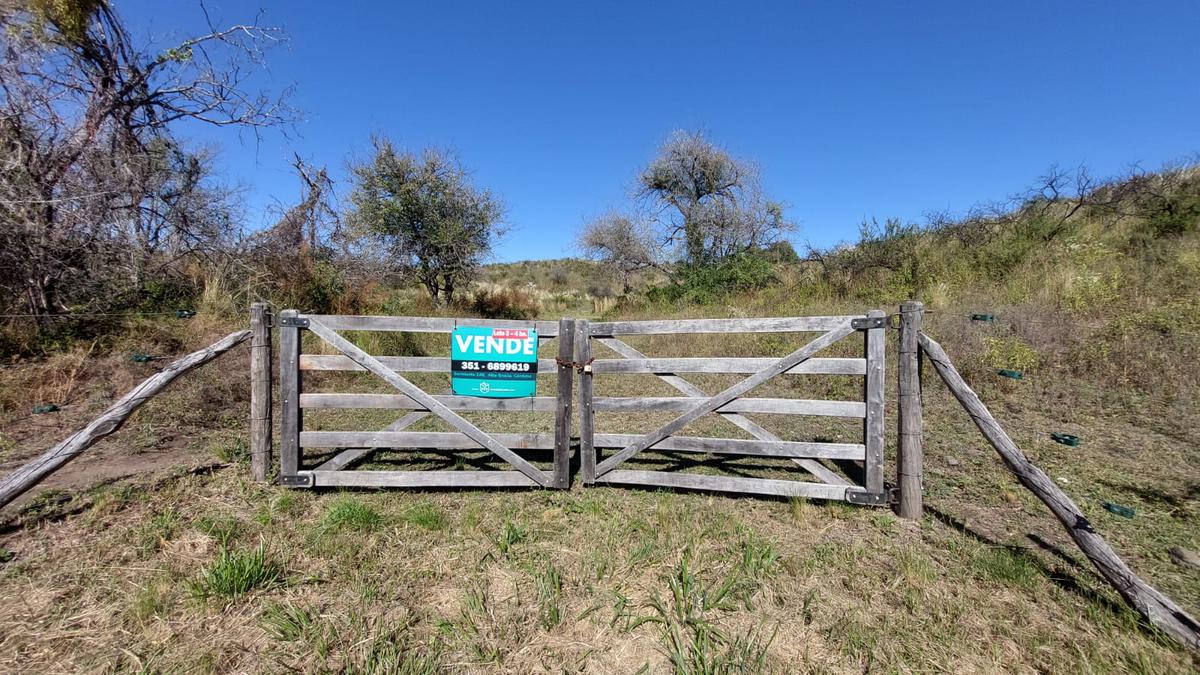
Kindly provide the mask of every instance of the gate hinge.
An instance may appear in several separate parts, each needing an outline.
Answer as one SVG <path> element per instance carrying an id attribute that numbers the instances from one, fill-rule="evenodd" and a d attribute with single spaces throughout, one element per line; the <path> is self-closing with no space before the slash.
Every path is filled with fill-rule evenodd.
<path id="1" fill-rule="evenodd" d="M 313 474 L 306 472 L 302 472 L 294 475 L 283 475 L 279 476 L 279 484 L 284 487 L 303 488 L 312 488 L 314 484 Z"/>
<path id="2" fill-rule="evenodd" d="M 861 488 L 848 488 L 845 494 L 846 501 L 853 504 L 860 505 L 882 506 L 894 503 L 896 499 L 896 488 L 886 488 L 881 492 L 876 493 L 868 492 Z"/>
<path id="3" fill-rule="evenodd" d="M 302 317 L 279 317 L 277 321 L 280 327 L 294 327 L 305 328 L 309 327 L 309 319 Z"/>
<path id="4" fill-rule="evenodd" d="M 889 317 L 883 316 L 881 317 L 872 317 L 856 318 L 851 320 L 851 327 L 856 330 L 862 330 L 878 328 L 886 328 Z"/>

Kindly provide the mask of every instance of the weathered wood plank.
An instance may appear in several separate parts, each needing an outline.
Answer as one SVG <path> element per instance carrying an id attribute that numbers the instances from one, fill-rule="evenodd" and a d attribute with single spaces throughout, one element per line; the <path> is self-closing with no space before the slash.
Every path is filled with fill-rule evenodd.
<path id="1" fill-rule="evenodd" d="M 898 497 L 897 514 L 906 519 L 919 519 L 923 514 L 922 477 L 923 469 L 921 384 L 919 377 L 919 366 L 920 352 L 918 337 L 921 331 L 923 303 L 915 301 L 907 301 L 900 306 L 899 349 L 897 369 L 898 403 L 898 440 L 897 473 Z"/>
<path id="2" fill-rule="evenodd" d="M 785 441 L 770 442 L 756 439 L 733 439 L 702 437 L 671 436 L 656 443 L 646 450 L 666 450 L 690 452 L 788 458 L 814 458 L 862 461 L 866 457 L 864 444 Z M 640 438 L 635 434 L 594 434 L 594 446 L 603 448 L 624 447 Z"/>
<path id="3" fill-rule="evenodd" d="M 402 372 L 439 372 L 450 373 L 451 361 L 449 357 L 413 357 L 375 356 L 379 362 L 393 371 Z M 301 370 L 320 371 L 355 371 L 363 372 L 367 370 L 344 355 L 328 355 L 306 354 L 301 356 L 300 363 Z M 555 359 L 538 359 L 539 373 L 554 373 L 556 366 Z"/>
<path id="4" fill-rule="evenodd" d="M 418 448 L 439 449 L 488 449 L 471 437 L 459 432 L 409 432 L 369 431 L 365 432 L 351 431 L 305 431 L 300 433 L 299 444 L 305 448 Z M 553 433 L 497 433 L 490 436 L 507 448 L 520 449 L 552 449 L 556 446 Z"/>
<path id="5" fill-rule="evenodd" d="M 973 422 L 996 450 L 1009 470 L 1048 507 L 1104 578 L 1125 600 L 1151 623 L 1193 650 L 1200 650 L 1200 624 L 1172 600 L 1152 587 L 1133 572 L 1094 528 L 1080 509 L 1044 471 L 1030 461 L 1002 428 L 975 392 L 968 386 L 938 343 L 922 333 L 918 338 L 920 345 L 949 389 L 967 411 Z"/>
<path id="6" fill-rule="evenodd" d="M 325 471 L 317 469 L 311 472 L 316 487 L 442 488 L 491 488 L 514 487 L 539 487 L 537 483 L 518 471 Z"/>
<path id="7" fill-rule="evenodd" d="M 343 451 L 329 460 L 318 466 L 316 470 L 322 470 L 333 471 L 340 470 L 373 452 L 377 448 L 352 448 Z M 384 432 L 398 432 L 415 424 L 431 414 L 427 411 L 417 411 L 406 414 L 383 429 Z"/>
<path id="8" fill-rule="evenodd" d="M 818 337 L 806 345 L 779 360 L 771 366 L 729 387 L 659 428 L 646 434 L 638 441 L 630 445 L 601 462 L 597 466 L 597 475 L 610 471 L 627 459 L 643 449 L 676 432 L 700 417 L 723 407 L 752 389 L 809 358 L 815 353 L 854 332 L 848 318 L 842 325 Z"/>
<path id="9" fill-rule="evenodd" d="M 772 495 L 786 497 L 798 497 L 833 500 L 844 500 L 847 487 L 834 485 L 781 480 L 648 471 L 616 470 L 599 475 L 596 483 L 652 486 L 761 495 Z"/>
<path id="10" fill-rule="evenodd" d="M 259 482 L 266 482 L 272 460 L 272 341 L 269 312 L 266 303 L 255 303 L 251 306 L 250 319 L 251 332 L 250 363 L 251 397 L 250 414 L 250 466 L 252 479 Z"/>
<path id="11" fill-rule="evenodd" d="M 867 414 L 864 402 L 794 399 L 760 398 L 739 398 L 713 412 L 760 413 L 863 418 Z M 686 411 L 708 400 L 708 397 L 598 397 L 594 399 L 595 412 L 661 412 Z"/>
<path id="12" fill-rule="evenodd" d="M 559 324 L 559 344 L 556 385 L 555 422 L 554 486 L 563 489 L 569 487 L 570 479 L 569 469 L 571 446 L 573 386 L 574 369 L 572 365 L 574 354 L 574 320 L 562 318 Z"/>
<path id="13" fill-rule="evenodd" d="M 781 441 L 779 437 L 752 420 L 737 413 L 718 413 L 725 419 L 759 439 L 769 441 Z M 793 459 L 794 462 L 824 482 L 837 485 L 850 485 L 849 481 L 826 467 L 817 460 L 809 459 Z M 680 376 L 673 374 L 659 374 L 659 379 L 688 396 L 697 397 L 708 396 L 705 392 Z M 616 338 L 599 338 L 599 342 L 627 359 L 646 359 L 645 355 L 631 346 Z"/>
<path id="14" fill-rule="evenodd" d="M 866 415 L 864 421 L 864 440 L 866 447 L 866 458 L 864 464 L 865 481 L 864 486 L 869 493 L 881 493 L 884 488 L 883 464 L 884 460 L 884 420 L 885 328 L 873 328 L 865 331 L 865 348 L 867 363 L 867 372 L 864 381 L 864 400 L 866 404 Z M 875 318 L 887 316 L 882 310 L 870 310 L 866 316 Z"/>
<path id="15" fill-rule="evenodd" d="M 583 365 L 579 380 L 579 395 L 580 405 L 579 422 L 580 444 L 580 468 L 581 480 L 585 486 L 593 483 L 595 475 L 596 457 L 594 443 L 594 415 L 593 368 Z M 575 361 L 580 364 L 589 364 L 592 362 L 592 348 L 590 330 L 590 323 L 586 318 L 576 322 L 575 349 Z"/>
<path id="16" fill-rule="evenodd" d="M 302 427 L 302 410 L 299 406 L 299 396 L 301 388 L 301 373 L 298 366 L 301 344 L 298 327 L 279 325 L 278 329 L 280 346 L 279 363 L 280 387 L 280 476 L 295 476 L 300 467 L 300 447 L 298 443 L 299 434 Z M 293 318 L 298 317 L 298 311 L 289 309 L 280 312 L 278 319 Z"/>
<path id="17" fill-rule="evenodd" d="M 230 349 L 251 337 L 250 329 L 233 333 L 205 348 L 187 355 L 145 380 L 111 406 L 85 427 L 36 458 L 30 461 L 0 481 L 0 507 L 6 505 L 62 466 L 102 439 L 117 431 L 129 416 L 148 400 L 164 389 L 178 377 L 216 358 Z"/>
<path id="18" fill-rule="evenodd" d="M 594 372 L 598 374 L 610 373 L 633 374 L 725 373 L 734 374 L 745 374 L 754 373 L 774 363 L 777 359 L 771 358 L 735 358 L 709 357 L 705 358 L 654 358 L 632 359 L 598 359 L 593 362 Z M 861 358 L 814 358 L 788 370 L 785 374 L 820 374 L 863 375 L 866 371 L 866 360 Z"/>
<path id="19" fill-rule="evenodd" d="M 406 395 L 400 394 L 336 393 L 306 393 L 300 395 L 300 404 L 302 408 L 346 409 L 424 409 L 423 405 Z M 557 398 L 553 397 L 528 397 L 505 399 L 488 399 L 450 395 L 433 395 L 433 398 L 451 410 L 462 411 L 518 411 L 523 412 L 542 411 L 555 411 Z"/>
<path id="20" fill-rule="evenodd" d="M 549 478 L 542 472 L 483 431 L 451 410 L 415 385 L 384 366 L 371 356 L 332 330 L 310 317 L 309 330 L 331 345 L 421 404 L 425 408 L 455 428 L 469 436 L 542 486 L 548 486 Z M 370 443 L 355 443 L 346 445 L 363 446 L 375 445 Z"/>
<path id="21" fill-rule="evenodd" d="M 556 337 L 558 333 L 558 323 L 553 321 L 526 321 L 489 319 L 393 316 L 335 315 L 314 315 L 306 314 L 302 317 L 313 320 L 332 330 L 388 331 L 449 333 L 459 326 L 472 326 L 496 328 L 536 329 L 540 338 Z"/>
<path id="22" fill-rule="evenodd" d="M 754 318 L 696 319 L 637 321 L 596 322 L 591 325 L 591 335 L 609 337 L 621 335 L 671 334 L 720 333 L 799 332 L 832 331 L 858 317 L 848 316 L 818 316 L 812 317 Z"/>

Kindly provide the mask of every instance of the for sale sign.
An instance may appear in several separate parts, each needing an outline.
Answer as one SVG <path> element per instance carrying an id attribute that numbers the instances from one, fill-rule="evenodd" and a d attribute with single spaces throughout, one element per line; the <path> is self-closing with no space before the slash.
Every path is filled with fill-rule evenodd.
<path id="1" fill-rule="evenodd" d="M 536 330 L 471 327 L 458 327 L 452 332 L 451 377 L 453 394 L 493 398 L 531 397 L 536 395 L 537 357 L 538 340 Z"/>

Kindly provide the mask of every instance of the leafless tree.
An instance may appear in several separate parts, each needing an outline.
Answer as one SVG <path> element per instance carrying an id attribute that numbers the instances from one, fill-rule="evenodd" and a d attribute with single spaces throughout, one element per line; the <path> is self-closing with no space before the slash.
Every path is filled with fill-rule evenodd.
<path id="1" fill-rule="evenodd" d="M 625 294 L 631 292 L 633 275 L 640 271 L 660 266 L 658 246 L 650 229 L 644 222 L 633 216 L 611 211 L 585 224 L 578 237 L 578 244 L 585 256 L 619 272 Z"/>
<path id="2" fill-rule="evenodd" d="M 664 245 L 679 249 L 683 260 L 691 264 L 708 264 L 739 253 L 771 244 L 793 228 L 784 218 L 782 205 L 763 196 L 758 169 L 749 162 L 736 158 L 697 132 L 676 131 L 660 148 L 658 155 L 639 175 L 638 195 L 648 201 L 657 215 Z"/>
<path id="3" fill-rule="evenodd" d="M 0 283 L 8 301 L 39 315 L 68 312 L 72 307 L 140 284 L 151 267 L 204 248 L 233 229 L 227 193 L 212 181 L 209 153 L 189 151 L 172 136 L 174 123 L 187 119 L 222 126 L 258 128 L 287 121 L 291 113 L 281 99 L 247 91 L 248 66 L 260 62 L 263 48 L 281 40 L 279 32 L 249 24 L 209 30 L 158 53 L 136 46 L 108 0 L 0 0 L 0 269 Z"/>

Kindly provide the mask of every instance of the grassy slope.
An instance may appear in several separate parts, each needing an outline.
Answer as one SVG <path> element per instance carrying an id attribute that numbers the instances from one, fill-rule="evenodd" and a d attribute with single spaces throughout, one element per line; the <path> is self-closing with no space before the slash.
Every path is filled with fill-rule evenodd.
<path id="1" fill-rule="evenodd" d="M 198 461 L 215 455 L 235 462 L 209 472 L 160 475 L 33 503 L 4 529 L 0 545 L 16 555 L 0 570 L 0 592 L 12 600 L 0 609 L 0 668 L 7 670 L 355 670 L 369 672 L 481 672 L 670 670 L 673 657 L 739 670 L 846 672 L 872 670 L 1182 672 L 1200 663 L 1143 625 L 1095 575 L 1047 512 L 1004 471 L 993 453 L 929 371 L 925 379 L 928 516 L 918 524 L 899 521 L 887 511 L 826 504 L 603 488 L 562 492 L 292 492 L 251 484 L 239 459 L 245 377 L 227 362 L 154 402 L 100 451 L 119 457 L 183 435 Z M 1007 232 L 973 249 L 930 234 L 886 244 L 920 251 L 920 268 L 868 269 L 842 281 L 801 266 L 784 271 L 779 285 L 713 306 L 677 308 L 631 304 L 612 312 L 627 317 L 813 314 L 893 307 L 914 289 L 934 310 L 926 322 L 1018 443 L 1064 487 L 1137 572 L 1195 613 L 1200 613 L 1200 572 L 1171 562 L 1168 547 L 1200 548 L 1197 387 L 1200 239 L 1194 234 L 1144 241 L 1137 220 L 1083 218 L 1065 236 L 1037 243 L 1035 231 Z M 28 454 L 117 395 L 139 368 L 114 354 L 99 360 L 65 357 L 5 370 L 5 382 L 50 387 L 70 401 L 62 428 L 24 414 L 29 395 L 9 385 L 2 414 L 6 461 Z M 785 339 L 669 344 L 651 339 L 637 345 L 652 353 L 785 354 L 794 344 Z M 182 351 L 221 329 L 204 323 L 135 332 L 118 349 Z M 852 397 L 854 381 L 798 377 L 774 392 L 799 397 Z M 788 438 L 837 437 L 854 431 L 825 423 L 765 418 L 760 421 Z M 320 429 L 382 426 L 390 418 L 372 411 L 310 418 Z M 627 377 L 598 384 L 613 395 L 670 394 L 651 378 Z M 494 430 L 549 429 L 547 417 L 479 415 Z M 344 375 L 311 384 L 383 392 L 370 379 Z M 1105 500 L 1133 507 L 1138 514 L 1126 520 L 1101 508 Z M 1021 367 L 1028 379 L 1017 383 L 994 376 L 999 367 Z M 1052 443 L 1051 430 L 1080 435 L 1078 449 Z M 643 416 L 620 424 L 646 429 L 661 417 Z M 971 311 L 997 314 L 993 325 L 969 321 Z M 435 348 L 406 343 L 373 345 L 379 350 Z M 696 383 L 712 389 L 728 381 L 714 376 Z M 616 419 L 604 418 L 600 431 L 618 431 Z M 729 433 L 715 421 L 697 431 Z M 889 410 L 895 409 L 889 368 Z"/>

